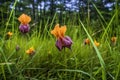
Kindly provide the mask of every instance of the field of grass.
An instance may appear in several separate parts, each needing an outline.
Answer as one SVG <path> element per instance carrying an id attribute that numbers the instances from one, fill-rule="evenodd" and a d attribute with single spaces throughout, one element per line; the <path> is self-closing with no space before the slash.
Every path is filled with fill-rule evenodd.
<path id="1" fill-rule="evenodd" d="M 79 19 L 79 23 L 78 25 L 74 25 L 73 20 L 71 20 L 65 24 L 67 27 L 66 35 L 70 36 L 73 41 L 73 43 L 71 49 L 66 48 L 61 51 L 58 50 L 55 45 L 56 40 L 54 36 L 50 33 L 51 31 L 57 23 L 53 24 L 57 16 L 56 13 L 50 24 L 46 21 L 45 25 L 43 26 L 41 25 L 32 27 L 29 33 L 23 34 L 20 32 L 18 28 L 20 23 L 15 19 L 19 16 L 14 16 L 14 8 L 11 12 L 7 22 L 3 21 L 5 28 L 0 30 L 0 80 L 119 80 L 120 78 L 120 45 L 119 38 L 120 26 L 118 16 L 118 10 L 116 9 L 112 15 L 113 16 L 109 19 L 111 20 L 106 21 L 102 15 L 101 11 L 97 9 L 97 7 L 93 4 L 95 8 L 98 13 L 99 17 L 98 21 L 93 21 L 89 19 L 89 14 L 86 20 L 88 21 L 81 21 L 81 19 Z M 26 50 L 27 50 L 33 46 L 35 50 L 35 54 L 31 56 L 28 54 L 26 54 Z M 84 39 L 86 39 L 87 38 L 91 39 L 90 40 L 90 45 L 84 45 Z M 117 39 L 116 44 L 112 43 L 111 39 L 114 35 Z M 6 35 L 9 31 L 13 33 L 13 34 L 10 38 L 6 38 Z M 100 46 L 96 47 L 93 40 L 97 40 L 100 44 Z M 116 27 L 113 32 L 113 25 L 117 26 Z M 102 27 L 97 27 L 100 25 Z M 114 31 L 116 35 L 113 34 Z M 42 24 L 42 22 L 39 23 Z M 30 26 L 32 25 L 31 23 Z"/>

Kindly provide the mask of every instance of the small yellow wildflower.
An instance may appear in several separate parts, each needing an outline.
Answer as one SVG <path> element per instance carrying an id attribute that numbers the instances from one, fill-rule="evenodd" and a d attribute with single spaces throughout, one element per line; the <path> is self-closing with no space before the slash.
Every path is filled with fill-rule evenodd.
<path id="1" fill-rule="evenodd" d="M 112 45 L 116 45 L 117 37 L 113 36 L 111 39 L 111 41 Z"/>
<path id="2" fill-rule="evenodd" d="M 97 47 L 101 44 L 95 40 L 94 43 L 96 46 Z"/>
<path id="3" fill-rule="evenodd" d="M 88 44 L 89 45 L 90 44 L 90 40 L 88 38 L 84 40 L 84 44 L 87 45 Z"/>
<path id="4" fill-rule="evenodd" d="M 9 37 L 10 37 L 14 34 L 12 32 L 8 32 L 7 35 Z"/>
<path id="5" fill-rule="evenodd" d="M 32 47 L 27 50 L 26 51 L 27 54 L 32 55 L 36 52 L 35 51 L 34 47 Z"/>
<path id="6" fill-rule="evenodd" d="M 111 38 L 111 40 L 114 44 L 115 43 L 117 39 L 118 38 L 114 36 L 114 37 Z"/>

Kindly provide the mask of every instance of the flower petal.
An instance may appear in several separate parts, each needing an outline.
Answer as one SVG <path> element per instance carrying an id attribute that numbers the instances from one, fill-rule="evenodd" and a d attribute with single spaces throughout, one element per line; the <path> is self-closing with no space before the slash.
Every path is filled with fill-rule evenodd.
<path id="1" fill-rule="evenodd" d="M 57 48 L 61 51 L 63 47 L 62 44 L 62 40 L 61 39 L 57 39 L 56 44 L 55 44 Z"/>
<path id="2" fill-rule="evenodd" d="M 63 37 L 64 36 L 67 29 L 66 26 L 62 26 L 60 29 L 60 33 L 61 35 L 59 36 Z"/>
<path id="3" fill-rule="evenodd" d="M 21 24 L 19 27 L 19 29 L 22 33 L 26 33 L 29 32 L 30 28 L 28 24 L 26 25 Z"/>
<path id="4" fill-rule="evenodd" d="M 89 45 L 90 43 L 90 41 L 87 37 L 84 41 L 85 46 L 86 45 Z"/>
<path id="5" fill-rule="evenodd" d="M 51 30 L 51 34 L 52 34 L 57 38 L 58 38 L 60 34 L 60 30 L 59 25 L 58 23 L 52 31 Z"/>
<path id="6" fill-rule="evenodd" d="M 59 24 L 57 24 L 53 30 L 52 29 L 51 34 L 53 34 L 56 38 L 60 38 L 64 37 L 65 33 L 67 29 L 66 26 L 59 27 Z"/>
<path id="7" fill-rule="evenodd" d="M 94 43 L 96 46 L 97 47 L 101 44 L 95 40 Z"/>
<path id="8" fill-rule="evenodd" d="M 72 43 L 73 43 L 70 37 L 67 36 L 63 38 L 63 46 L 69 48 L 71 48 Z"/>
<path id="9" fill-rule="evenodd" d="M 70 50 L 71 48 L 71 46 L 73 42 L 72 41 L 70 37 L 66 36 L 67 37 L 57 39 L 55 46 L 56 44 L 56 46 L 59 50 L 60 51 L 65 47 L 69 48 Z"/>
<path id="10" fill-rule="evenodd" d="M 27 24 L 31 21 L 31 17 L 27 16 L 29 15 L 23 14 L 17 19 L 22 23 L 20 24 Z"/>

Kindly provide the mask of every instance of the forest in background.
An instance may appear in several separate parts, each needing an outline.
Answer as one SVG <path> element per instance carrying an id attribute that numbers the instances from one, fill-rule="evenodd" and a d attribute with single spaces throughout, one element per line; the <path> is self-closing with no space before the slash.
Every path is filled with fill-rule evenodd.
<path id="1" fill-rule="evenodd" d="M 72 22 L 72 19 L 76 18 L 76 25 L 77 23 L 79 18 L 84 21 L 85 21 L 88 16 L 88 12 L 90 16 L 90 19 L 95 20 L 99 19 L 98 18 L 98 14 L 93 5 L 93 2 L 101 12 L 103 16 L 104 16 L 106 20 L 109 20 L 110 18 L 113 14 L 116 7 L 114 6 L 120 6 L 120 0 L 18 0 L 17 4 L 14 9 L 15 16 L 17 17 L 23 13 L 25 13 L 31 16 L 35 23 L 40 23 L 38 22 L 43 21 L 49 19 L 47 18 L 52 19 L 54 16 L 56 12 L 58 15 L 58 19 L 57 23 L 58 21 L 60 24 L 64 24 L 63 20 L 69 20 L 70 18 Z M 9 14 L 13 7 L 14 1 L 16 0 L 0 0 L 0 23 L 1 22 L 0 24 L 2 24 L 2 22 L 1 20 L 6 19 L 7 19 L 10 14 Z M 119 10 L 117 11 L 120 11 L 120 7 Z M 118 19 L 120 17 L 119 15 Z"/>

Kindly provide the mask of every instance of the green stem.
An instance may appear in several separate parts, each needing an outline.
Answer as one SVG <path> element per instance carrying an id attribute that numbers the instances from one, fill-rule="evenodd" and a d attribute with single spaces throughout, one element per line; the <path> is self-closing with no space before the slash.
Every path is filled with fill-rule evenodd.
<path id="1" fill-rule="evenodd" d="M 6 80 L 6 78 L 4 70 L 4 65 L 1 65 L 2 72 L 3 74 L 4 80 Z"/>
<path id="2" fill-rule="evenodd" d="M 8 26 L 13 13 L 16 5 L 17 4 L 17 0 L 15 0 L 12 10 L 9 17 L 7 22 L 6 25 L 4 33 L 4 39 L 6 34 L 7 28 Z"/>
<path id="3" fill-rule="evenodd" d="M 0 47 L 0 50 L 5 60 L 5 63 L 7 63 L 7 59 L 2 49 Z M 11 68 L 10 68 L 9 64 L 6 64 L 8 68 L 10 74 L 12 74 Z"/>
<path id="4" fill-rule="evenodd" d="M 81 21 L 82 20 L 79 20 L 84 30 L 88 36 L 95 50 L 100 62 L 102 69 L 102 79 L 105 80 L 106 80 L 106 74 L 105 67 L 105 63 L 101 55 L 101 54 L 98 49 L 95 45 L 93 40 L 89 33 L 88 32 L 84 25 Z"/>

